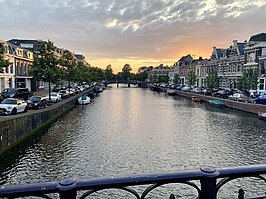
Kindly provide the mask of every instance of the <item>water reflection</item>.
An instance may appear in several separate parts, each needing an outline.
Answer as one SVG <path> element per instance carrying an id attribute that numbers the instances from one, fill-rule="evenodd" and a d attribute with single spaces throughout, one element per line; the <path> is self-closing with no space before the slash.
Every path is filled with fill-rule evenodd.
<path id="1" fill-rule="evenodd" d="M 97 97 L 87 106 L 79 106 L 49 128 L 44 135 L 35 139 L 26 147 L 16 152 L 11 158 L 7 159 L 8 163 L 2 164 L 5 158 L 1 159 L 1 174 L 0 183 L 18 183 L 57 180 L 74 175 L 77 179 L 92 177 L 124 175 L 170 171 L 197 168 L 202 165 L 211 165 L 215 167 L 266 163 L 265 153 L 266 143 L 266 122 L 257 119 L 254 115 L 226 108 L 221 110 L 204 103 L 196 103 L 186 98 L 178 96 L 174 97 L 144 89 L 134 88 L 120 88 L 107 89 Z"/>

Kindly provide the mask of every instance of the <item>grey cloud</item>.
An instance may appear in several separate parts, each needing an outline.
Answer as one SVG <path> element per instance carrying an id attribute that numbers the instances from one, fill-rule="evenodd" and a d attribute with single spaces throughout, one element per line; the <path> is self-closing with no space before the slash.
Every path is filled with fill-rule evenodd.
<path id="1" fill-rule="evenodd" d="M 170 50 L 174 50 L 189 41 L 206 40 L 210 39 L 213 43 L 225 40 L 240 39 L 231 37 L 244 37 L 241 35 L 248 35 L 260 30 L 264 27 L 266 16 L 262 14 L 266 11 L 265 6 L 258 7 L 253 4 L 230 5 L 234 1 L 224 0 L 217 0 L 217 6 L 211 9 L 207 1 L 200 1 L 181 0 L 177 1 L 149 0 L 70 0 L 66 1 L 60 0 L 35 0 L 13 1 L 6 0 L 0 2 L 0 13 L 2 13 L 0 20 L 1 34 L 0 32 L 1 39 L 10 39 L 10 37 L 25 38 L 33 38 L 49 39 L 55 42 L 56 45 L 78 51 L 96 54 L 116 57 L 123 56 L 136 56 L 159 57 L 167 56 Z M 243 12 L 240 16 L 230 18 L 230 14 L 237 11 Z M 108 27 L 107 24 L 114 20 L 117 20 L 117 24 Z M 201 19 L 197 14 L 202 12 Z M 134 29 L 133 24 L 139 27 Z M 254 25 L 254 18 L 257 20 Z"/>

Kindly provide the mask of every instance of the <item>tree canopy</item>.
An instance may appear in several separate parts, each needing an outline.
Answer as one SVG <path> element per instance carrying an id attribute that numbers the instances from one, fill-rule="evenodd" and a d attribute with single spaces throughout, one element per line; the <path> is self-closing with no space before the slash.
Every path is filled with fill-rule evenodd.
<path id="1" fill-rule="evenodd" d="M 110 64 L 108 65 L 107 66 L 105 70 L 105 76 L 107 81 L 110 80 L 112 80 L 114 77 L 113 71 L 111 65 Z"/>
<path id="2" fill-rule="evenodd" d="M 129 64 L 125 64 L 123 68 L 122 69 L 122 75 L 124 80 L 128 79 L 130 77 L 130 73 L 132 70 L 132 69 Z"/>
<path id="3" fill-rule="evenodd" d="M 35 54 L 33 64 L 29 72 L 32 76 L 38 80 L 41 80 L 49 82 L 56 83 L 61 77 L 62 79 L 62 70 L 58 67 L 59 61 L 56 57 L 54 53 L 55 48 L 53 44 L 53 42 L 50 41 L 46 42 L 42 42 L 38 50 L 40 50 Z"/>
<path id="4" fill-rule="evenodd" d="M 197 77 L 194 70 L 190 70 L 188 73 L 187 77 L 188 81 L 188 84 L 191 86 L 195 84 L 197 80 Z"/>
<path id="5" fill-rule="evenodd" d="M 174 75 L 173 83 L 176 84 L 180 84 L 181 80 L 180 75 L 178 73 Z"/>
<path id="6" fill-rule="evenodd" d="M 210 71 L 206 79 L 207 86 L 210 88 L 218 88 L 219 86 L 219 80 L 218 76 L 217 71 Z"/>
<path id="7" fill-rule="evenodd" d="M 240 79 L 238 83 L 238 86 L 239 90 L 246 91 L 248 91 L 252 89 L 252 90 L 256 90 L 257 89 L 258 81 L 258 74 L 252 69 L 247 69 L 249 70 L 245 71 L 243 75 Z"/>
<path id="8" fill-rule="evenodd" d="M 2 73 L 4 68 L 9 66 L 11 63 L 7 60 L 4 58 L 4 54 L 5 52 L 3 47 L 0 47 L 0 73 Z"/>

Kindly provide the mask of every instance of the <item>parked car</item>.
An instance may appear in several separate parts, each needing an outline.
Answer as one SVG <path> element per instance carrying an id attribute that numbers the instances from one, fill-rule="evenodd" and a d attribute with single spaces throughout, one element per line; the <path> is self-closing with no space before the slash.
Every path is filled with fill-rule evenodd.
<path id="1" fill-rule="evenodd" d="M 7 115 L 14 114 L 12 115 L 22 112 L 27 112 L 28 108 L 27 109 L 27 104 L 24 100 L 20 99 L 11 98 L 7 98 L 2 101 L 0 105 L 0 115 Z"/>
<path id="2" fill-rule="evenodd" d="M 183 87 L 183 85 L 178 85 L 175 87 L 177 88 L 175 89 L 180 91 Z"/>
<path id="3" fill-rule="evenodd" d="M 51 102 L 53 102 L 55 103 L 61 101 L 61 95 L 57 94 L 59 93 L 53 92 L 50 94 L 50 96 L 51 100 L 50 98 Z M 48 102 L 49 102 L 49 94 L 45 97 Z"/>
<path id="4" fill-rule="evenodd" d="M 45 108 L 47 105 L 47 101 L 45 97 L 37 96 L 33 96 L 29 98 L 30 99 L 26 101 L 27 103 L 28 108 L 30 109 L 34 109 Z"/>
<path id="5" fill-rule="evenodd" d="M 71 88 L 69 90 L 68 88 L 69 94 L 70 96 L 74 96 L 76 93 L 75 94 L 75 89 Z"/>
<path id="6" fill-rule="evenodd" d="M 235 93 L 232 95 L 228 96 L 228 99 L 237 101 L 241 101 L 241 102 L 249 100 L 247 99 L 249 98 L 245 95 L 240 93 Z"/>
<path id="7" fill-rule="evenodd" d="M 4 98 L 0 92 L 0 103 Z"/>
<path id="8" fill-rule="evenodd" d="M 63 99 L 65 99 L 70 97 L 70 96 L 69 92 L 66 90 L 61 90 L 57 93 L 62 96 L 60 97 Z"/>
<path id="9" fill-rule="evenodd" d="M 197 87 L 194 88 L 190 91 L 197 94 L 199 94 L 201 93 L 201 88 Z"/>
<path id="10" fill-rule="evenodd" d="M 203 89 L 201 93 L 204 95 L 212 95 L 212 89 L 208 88 L 204 88 L 206 89 Z"/>
<path id="11" fill-rule="evenodd" d="M 28 88 L 5 88 L 2 92 L 3 97 L 6 98 L 24 98 L 22 99 L 26 100 L 30 97 L 31 93 L 29 92 Z"/>
<path id="12" fill-rule="evenodd" d="M 254 104 L 266 104 L 266 93 L 262 95 L 261 95 L 255 99 L 253 101 Z"/>
<path id="13" fill-rule="evenodd" d="M 218 91 L 213 93 L 212 96 L 215 97 L 223 98 L 227 99 L 230 95 L 233 95 L 233 92 L 229 90 L 218 90 Z"/>
<path id="14" fill-rule="evenodd" d="M 191 87 L 187 86 L 183 86 L 185 87 L 181 88 L 181 91 L 187 92 L 191 91 Z"/>

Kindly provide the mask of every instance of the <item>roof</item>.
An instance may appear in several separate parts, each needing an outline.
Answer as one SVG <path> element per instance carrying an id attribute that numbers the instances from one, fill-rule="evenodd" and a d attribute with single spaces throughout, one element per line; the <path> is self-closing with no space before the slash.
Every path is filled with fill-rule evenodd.
<path id="1" fill-rule="evenodd" d="M 242 55 L 244 54 L 244 50 L 245 46 L 246 43 L 237 43 L 238 51 L 239 49 L 239 54 Z"/>
<path id="2" fill-rule="evenodd" d="M 251 36 L 249 41 L 266 41 L 266 33 L 261 33 Z"/>
<path id="3" fill-rule="evenodd" d="M 222 49 L 220 48 L 216 48 L 216 53 L 217 59 L 220 59 L 222 56 Z"/>

